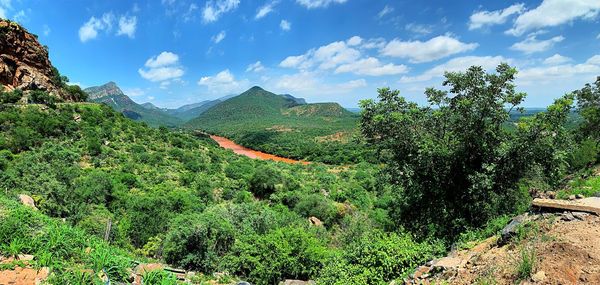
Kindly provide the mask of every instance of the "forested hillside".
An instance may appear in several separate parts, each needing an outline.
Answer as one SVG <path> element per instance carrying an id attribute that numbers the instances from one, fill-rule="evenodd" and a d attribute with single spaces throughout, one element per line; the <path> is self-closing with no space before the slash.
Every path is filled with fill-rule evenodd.
<path id="1" fill-rule="evenodd" d="M 254 87 L 240 95 L 227 100 L 204 112 L 197 118 L 186 123 L 185 127 L 192 129 L 199 129 L 227 137 L 244 146 L 285 157 L 336 164 L 363 161 L 369 151 L 353 138 L 358 132 L 358 116 L 346 110 L 336 103 L 328 103 L 306 104 L 290 96 L 277 95 L 258 87 Z"/>

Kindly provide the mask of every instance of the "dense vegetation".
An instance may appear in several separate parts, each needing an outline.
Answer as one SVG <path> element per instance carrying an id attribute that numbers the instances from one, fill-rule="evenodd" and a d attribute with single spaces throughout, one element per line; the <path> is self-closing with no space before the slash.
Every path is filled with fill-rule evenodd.
<path id="1" fill-rule="evenodd" d="M 240 95 L 219 104 L 203 113 L 199 117 L 188 122 L 184 125 L 189 128 L 200 129 L 227 137 L 246 147 L 295 159 L 334 164 L 344 164 L 365 161 L 369 157 L 368 150 L 361 141 L 357 128 L 358 116 L 346 110 L 335 103 L 309 104 L 300 104 L 291 97 L 277 95 L 257 87 L 253 87 Z"/>
<path id="2" fill-rule="evenodd" d="M 163 128 L 155 129 L 128 119 L 104 104 L 56 103 L 40 99 L 41 105 L 0 104 L 0 238 L 1 255 L 35 254 L 35 266 L 50 266 L 54 272 L 52 284 L 87 284 L 100 281 L 98 273 L 104 270 L 111 280 L 124 281 L 135 260 L 156 259 L 205 274 L 224 271 L 257 284 L 274 284 L 283 279 L 312 279 L 324 284 L 384 284 L 411 274 L 411 270 L 456 244 L 494 233 L 505 224 L 507 217 L 528 207 L 528 189 L 549 190 L 564 183 L 564 175 L 585 171 L 600 158 L 598 130 L 600 81 L 559 99 L 545 111 L 518 121 L 515 130 L 505 128 L 512 111 L 505 106 L 518 107 L 525 95 L 514 90 L 515 69 L 501 64 L 493 74 L 486 74 L 479 66 L 463 72 L 446 74 L 447 91 L 432 89 L 425 91 L 431 105 L 421 106 L 404 100 L 396 90 L 379 89 L 379 101 L 365 100 L 359 126 L 368 148 L 376 149 L 378 163 L 364 162 L 338 168 L 322 164 L 294 165 L 247 159 L 219 148 L 209 138 Z M 296 140 L 307 141 L 339 130 L 315 128 L 329 125 L 344 128 L 359 118 L 335 110 L 307 105 L 290 105 L 285 108 L 252 109 L 260 124 L 246 128 L 264 129 L 266 123 L 294 122 Z M 13 202 L 18 194 L 28 194 L 35 200 L 40 212 L 35 212 Z M 597 185 L 596 179 L 572 183 L 576 192 L 592 196 L 587 185 Z M 569 128 L 567 123 L 574 101 L 581 120 L 577 128 Z M 0 94 L 2 100 L 19 96 L 19 91 Z M 107 223 L 112 223 L 107 242 L 103 240 Z M 318 119 L 304 116 L 326 110 Z M 310 224 L 310 217 L 316 217 L 323 225 Z M 168 284 L 169 276 L 152 275 Z M 48 94 L 40 93 L 30 98 L 45 98 Z M 236 100 L 249 100 L 242 95 Z"/>

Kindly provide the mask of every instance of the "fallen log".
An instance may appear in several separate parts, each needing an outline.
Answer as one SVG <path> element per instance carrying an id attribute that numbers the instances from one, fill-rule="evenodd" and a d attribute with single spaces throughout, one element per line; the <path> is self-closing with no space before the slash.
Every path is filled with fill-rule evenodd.
<path id="1" fill-rule="evenodd" d="M 600 198 L 596 197 L 591 197 L 577 200 L 565 200 L 543 199 L 537 198 L 533 200 L 532 204 L 534 207 L 545 208 L 560 210 L 575 211 L 592 213 L 600 216 Z"/>

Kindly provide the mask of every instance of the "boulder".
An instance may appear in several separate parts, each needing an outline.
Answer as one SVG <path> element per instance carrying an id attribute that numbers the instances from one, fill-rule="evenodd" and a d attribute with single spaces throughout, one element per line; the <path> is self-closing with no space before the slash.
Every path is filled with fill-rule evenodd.
<path id="1" fill-rule="evenodd" d="M 533 282 L 541 282 L 545 280 L 546 279 L 546 275 L 544 271 L 538 271 L 538 272 L 534 274 L 531 278 Z"/>
<path id="2" fill-rule="evenodd" d="M 520 225 L 527 221 L 527 217 L 528 217 L 527 213 L 526 213 L 513 218 L 509 223 L 509 224 L 504 227 L 501 232 L 501 236 L 498 242 L 499 245 L 504 245 L 506 244 L 516 235 Z"/>
<path id="3" fill-rule="evenodd" d="M 35 206 L 35 202 L 32 197 L 24 194 L 21 194 L 17 197 L 19 197 L 20 202 L 24 205 L 32 208 L 36 210 L 37 210 L 37 207 Z"/>
<path id="4" fill-rule="evenodd" d="M 322 220 L 321 222 L 318 218 L 317 218 L 313 216 L 309 217 L 308 219 L 311 225 L 319 227 L 323 226 Z"/>

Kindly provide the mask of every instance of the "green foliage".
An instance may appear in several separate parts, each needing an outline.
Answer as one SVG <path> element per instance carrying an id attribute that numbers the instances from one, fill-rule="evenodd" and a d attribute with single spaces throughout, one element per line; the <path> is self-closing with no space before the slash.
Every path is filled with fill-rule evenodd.
<path id="1" fill-rule="evenodd" d="M 537 257 L 536 253 L 535 248 L 531 247 L 523 247 L 521 250 L 519 260 L 518 258 L 517 264 L 516 273 L 518 280 L 524 280 L 529 279 L 534 272 Z"/>
<path id="2" fill-rule="evenodd" d="M 415 242 L 409 234 L 386 233 L 376 230 L 366 234 L 348 246 L 348 248 L 328 260 L 317 281 L 323 284 L 386 284 L 395 279 L 407 276 L 413 269 L 431 259 L 437 254 L 441 253 L 444 248 L 439 245 Z"/>
<path id="3" fill-rule="evenodd" d="M 430 106 L 421 107 L 399 96 L 399 92 L 385 88 L 379 90 L 379 102 L 368 100 L 361 102 L 363 107 L 361 128 L 368 141 L 377 147 L 381 158 L 387 165 L 384 179 L 394 187 L 392 195 L 395 206 L 389 214 L 400 224 L 423 235 L 433 234 L 451 240 L 459 233 L 468 228 L 478 228 L 496 216 L 517 212 L 528 199 L 528 193 L 519 189 L 518 183 L 526 174 L 531 165 L 542 165 L 545 174 L 556 178 L 566 164 L 564 148 L 568 141 L 564 124 L 569 113 L 573 98 L 560 98 L 547 112 L 538 114 L 529 122 L 516 131 L 508 131 L 503 125 L 509 120 L 511 110 L 521 103 L 526 94 L 515 91 L 514 81 L 516 70 L 504 63 L 497 67 L 495 74 L 486 74 L 481 67 L 471 67 L 465 72 L 447 72 L 444 85 L 449 87 L 449 92 L 430 88 L 425 91 Z"/>
<path id="4" fill-rule="evenodd" d="M 589 138 L 594 140 L 598 143 L 600 143 L 600 78 L 598 76 L 594 85 L 586 84 L 584 88 L 573 92 L 573 93 L 577 100 L 577 107 L 578 111 L 584 120 L 579 127 L 581 139 Z"/>
<path id="5" fill-rule="evenodd" d="M 592 139 L 586 139 L 579 144 L 574 146 L 574 149 L 570 153 L 568 158 L 570 170 L 573 171 L 584 169 L 593 165 L 597 161 L 600 156 L 600 144 Z"/>
<path id="6" fill-rule="evenodd" d="M 35 91 L 30 91 L 29 95 L 30 99 L 30 102 L 36 104 L 42 104 L 47 105 L 51 108 L 56 108 L 56 104 L 61 101 L 58 98 L 51 95 L 47 92 L 39 90 L 33 90 Z"/>
<path id="7" fill-rule="evenodd" d="M 12 91 L 8 92 L 3 91 L 4 87 L 0 84 L 0 104 L 12 104 L 16 103 L 23 97 L 23 93 L 20 89 L 16 89 Z"/>
<path id="8" fill-rule="evenodd" d="M 145 272 L 147 273 L 143 274 L 142 279 L 143 284 L 152 285 L 174 285 L 178 284 L 177 279 L 175 275 L 164 271 L 165 270 L 154 270 L 156 271 Z"/>
<path id="9" fill-rule="evenodd" d="M 275 168 L 271 166 L 267 165 L 260 165 L 256 170 L 254 174 L 249 181 L 249 190 L 253 193 L 260 198 L 267 198 L 276 191 L 276 187 L 284 182 L 279 171 Z"/>
<path id="10" fill-rule="evenodd" d="M 277 229 L 265 235 L 246 235 L 237 240 L 231 251 L 224 260 L 224 268 L 237 275 L 245 277 L 254 284 L 260 285 L 275 284 L 284 279 L 295 279 L 306 280 L 315 278 L 319 272 L 323 261 L 328 255 L 328 250 L 324 241 L 318 238 L 313 230 L 301 227 L 289 227 Z"/>

